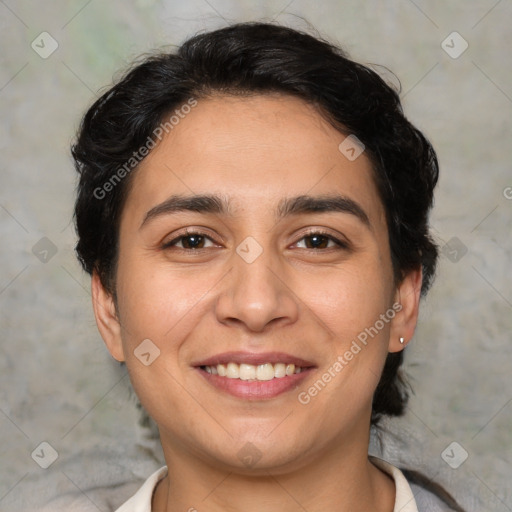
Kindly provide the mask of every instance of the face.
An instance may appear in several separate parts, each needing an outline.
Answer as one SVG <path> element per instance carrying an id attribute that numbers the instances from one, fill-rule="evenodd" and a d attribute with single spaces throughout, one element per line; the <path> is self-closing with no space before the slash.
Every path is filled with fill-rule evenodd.
<path id="1" fill-rule="evenodd" d="M 114 310 L 111 298 L 94 275 L 93 286 L 98 326 L 114 358 L 126 361 L 132 383 L 144 407 L 158 424 L 165 453 L 190 457 L 230 469 L 285 471 L 341 450 L 366 452 L 372 399 L 388 351 L 400 350 L 399 336 L 410 340 L 416 320 L 420 275 L 413 272 L 397 287 L 393 277 L 385 214 L 373 180 L 371 164 L 366 155 L 338 149 L 347 136 L 332 128 L 312 106 L 292 97 L 271 95 L 239 98 L 221 96 L 201 100 L 143 161 L 135 174 L 121 219 L 117 287 L 118 310 Z"/>

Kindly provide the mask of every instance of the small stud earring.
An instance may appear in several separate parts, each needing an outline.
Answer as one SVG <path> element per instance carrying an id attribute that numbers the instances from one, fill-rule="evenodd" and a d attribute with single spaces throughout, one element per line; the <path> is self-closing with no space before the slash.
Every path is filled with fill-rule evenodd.
<path id="1" fill-rule="evenodd" d="M 404 344 L 404 339 L 405 338 L 401 337 L 399 338 L 400 344 Z"/>

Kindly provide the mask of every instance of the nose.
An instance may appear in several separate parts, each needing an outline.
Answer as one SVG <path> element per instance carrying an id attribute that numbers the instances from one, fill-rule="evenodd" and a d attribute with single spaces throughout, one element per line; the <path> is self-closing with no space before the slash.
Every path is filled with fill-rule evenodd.
<path id="1" fill-rule="evenodd" d="M 299 312 L 299 302 L 298 298 L 286 281 L 286 274 L 276 261 L 272 262 L 268 251 L 264 251 L 255 261 L 249 263 L 237 254 L 233 254 L 233 267 L 229 273 L 216 303 L 216 314 L 218 321 L 224 324 L 241 325 L 251 332 L 263 332 L 270 324 L 274 326 L 278 324 L 285 325 L 292 324 L 297 321 Z"/>

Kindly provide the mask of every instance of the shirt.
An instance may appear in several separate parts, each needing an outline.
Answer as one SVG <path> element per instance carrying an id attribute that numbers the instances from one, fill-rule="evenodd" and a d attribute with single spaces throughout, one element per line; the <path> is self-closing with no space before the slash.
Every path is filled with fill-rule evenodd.
<path id="1" fill-rule="evenodd" d="M 439 506 L 441 502 L 432 497 L 428 497 L 422 498 L 424 507 L 419 509 L 412 489 L 402 472 L 396 467 L 381 459 L 371 456 L 370 457 L 371 462 L 377 467 L 386 473 L 394 480 L 396 491 L 395 504 L 393 512 L 426 512 L 447 511 L 448 507 L 442 508 Z M 163 479 L 167 474 L 167 467 L 164 466 L 152 474 L 132 497 L 116 510 L 116 512 L 151 512 L 151 504 L 153 493 L 159 481 Z"/>

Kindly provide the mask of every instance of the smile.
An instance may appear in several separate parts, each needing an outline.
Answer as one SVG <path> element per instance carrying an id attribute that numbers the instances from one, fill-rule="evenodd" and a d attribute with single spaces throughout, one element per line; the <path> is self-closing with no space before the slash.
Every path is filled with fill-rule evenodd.
<path id="1" fill-rule="evenodd" d="M 238 398 L 249 400 L 261 400 L 270 399 L 287 392 L 295 389 L 316 369 L 316 365 L 312 362 L 293 355 L 280 352 L 255 353 L 239 351 L 219 354 L 193 364 L 199 374 L 208 384 L 217 390 Z"/>
<path id="2" fill-rule="evenodd" d="M 257 380 L 258 381 L 268 381 L 275 378 L 279 379 L 296 374 L 301 373 L 303 368 L 292 363 L 278 363 L 274 364 L 270 363 L 266 363 L 258 365 L 246 364 L 238 364 L 234 362 L 230 362 L 226 364 L 210 365 L 202 367 L 207 373 L 230 379 L 239 379 L 245 381 Z"/>

